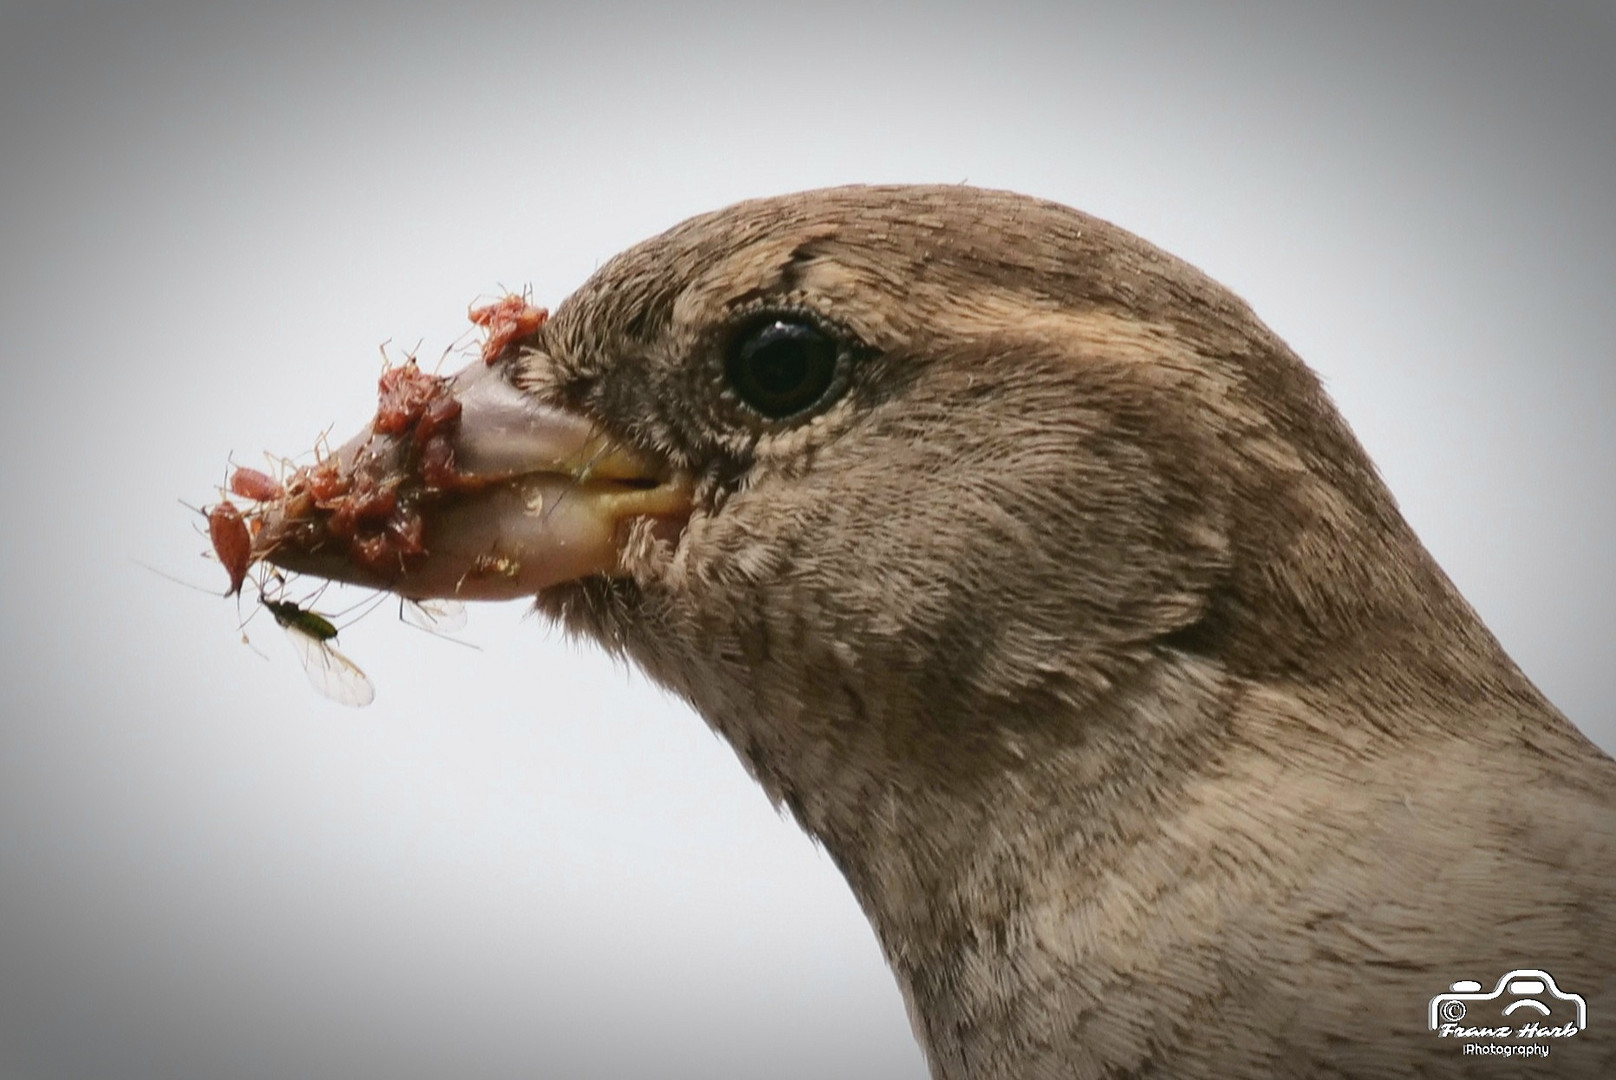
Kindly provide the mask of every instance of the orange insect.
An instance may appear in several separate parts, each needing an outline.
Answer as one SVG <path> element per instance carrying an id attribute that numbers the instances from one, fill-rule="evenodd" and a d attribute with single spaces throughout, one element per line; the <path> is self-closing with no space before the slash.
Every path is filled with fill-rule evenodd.
<path id="1" fill-rule="evenodd" d="M 327 522 L 327 529 L 333 537 L 352 541 L 362 525 L 375 524 L 392 514 L 397 505 L 396 487 L 391 484 L 377 484 L 368 474 L 360 474 L 358 480 L 335 506 Z"/>
<path id="2" fill-rule="evenodd" d="M 340 466 L 335 458 L 328 458 L 315 466 L 299 468 L 292 476 L 291 483 L 294 492 L 306 492 L 319 506 L 326 507 L 345 495 L 349 487 L 349 479 L 342 474 Z"/>
<path id="3" fill-rule="evenodd" d="M 244 467 L 236 467 L 229 480 L 229 490 L 237 496 L 257 502 L 270 502 L 282 498 L 285 493 L 282 484 L 266 473 L 255 469 Z"/>
<path id="4" fill-rule="evenodd" d="M 491 365 L 497 361 L 513 343 L 532 336 L 545 324 L 549 316 L 549 310 L 531 305 L 523 295 L 508 294 L 496 303 L 471 309 L 468 316 L 474 324 L 488 328 L 489 334 L 483 345 L 481 356 L 484 362 Z"/>
<path id="5" fill-rule="evenodd" d="M 423 446 L 435 437 L 448 434 L 459 420 L 463 410 L 460 400 L 444 392 L 439 392 L 426 404 L 418 418 L 412 434 L 412 440 L 416 446 Z"/>
<path id="6" fill-rule="evenodd" d="M 237 508 L 226 499 L 207 511 L 209 535 L 216 555 L 230 576 L 230 587 L 225 596 L 239 594 L 246 576 L 251 556 L 252 540 L 246 523 Z"/>
<path id="7" fill-rule="evenodd" d="M 403 364 L 384 371 L 378 381 L 378 406 L 372 429 L 380 434 L 399 434 L 414 424 L 428 404 L 439 392 L 439 388 L 447 380 L 421 372 L 413 358 Z"/>

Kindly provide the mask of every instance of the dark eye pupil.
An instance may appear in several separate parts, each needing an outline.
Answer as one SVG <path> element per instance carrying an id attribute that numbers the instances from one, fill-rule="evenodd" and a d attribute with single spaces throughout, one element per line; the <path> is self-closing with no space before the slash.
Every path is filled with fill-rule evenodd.
<path id="1" fill-rule="evenodd" d="M 774 318 L 744 331 L 733 345 L 727 367 L 730 383 L 739 397 L 754 410 L 772 419 L 781 419 L 803 411 L 818 403 L 835 381 L 837 350 L 835 342 L 811 323 Z"/>

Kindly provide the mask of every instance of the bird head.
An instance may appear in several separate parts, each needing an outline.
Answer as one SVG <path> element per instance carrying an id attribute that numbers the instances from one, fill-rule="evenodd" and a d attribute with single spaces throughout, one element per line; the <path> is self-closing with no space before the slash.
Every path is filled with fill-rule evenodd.
<path id="1" fill-rule="evenodd" d="M 1194 649 L 1255 674 L 1350 662 L 1354 649 L 1384 648 L 1391 629 L 1420 623 L 1422 582 L 1435 573 L 1312 373 L 1231 294 L 1188 266 L 1113 226 L 1064 207 L 1011 194 L 957 187 L 849 187 L 749 202 L 693 219 L 614 258 L 564 304 L 519 361 L 513 379 L 533 399 L 591 419 L 619 441 L 692 477 L 691 513 L 678 535 L 646 527 L 620 549 L 617 568 L 542 589 L 537 604 L 568 627 L 627 655 L 691 702 L 728 737 L 769 790 L 814 827 L 825 789 L 956 784 L 1009 767 L 1030 738 L 1080 739 L 1083 713 L 1168 648 Z"/>
<path id="2" fill-rule="evenodd" d="M 694 218 L 611 259 L 550 316 L 517 302 L 481 359 L 450 379 L 393 373 L 374 423 L 314 472 L 295 475 L 257 533 L 254 554 L 285 566 L 421 596 L 535 597 L 538 608 L 684 697 L 725 738 L 772 798 L 826 845 L 871 918 L 941 1075 L 1018 1075 L 1056 1028 L 1083 1048 L 1095 989 L 1072 974 L 1105 963 L 1124 987 L 1165 926 L 1218 932 L 1217 905 L 1300 874 L 1279 854 L 1315 811 L 1316 779 L 1367 776 L 1365 763 L 1415 730 L 1460 737 L 1479 720 L 1453 703 L 1506 700 L 1550 714 L 1421 547 L 1312 372 L 1233 295 L 1192 268 L 1115 226 L 1054 203 L 963 187 L 847 187 L 747 202 Z M 1233 869 L 1221 886 L 1181 884 L 1175 867 L 1183 860 Z M 1305 846 L 1310 867 L 1326 865 L 1346 834 L 1324 830 Z M 1176 890 L 1175 908 L 1148 924 L 1130 899 Z M 1231 832 L 1231 862 L 1204 857 L 1216 830 Z M 1515 731 L 1509 714 L 1488 706 L 1497 732 Z M 1003 1068 L 967 1071 L 981 1053 Z"/>
<path id="3" fill-rule="evenodd" d="M 690 221 L 613 259 L 562 306 L 521 364 L 515 381 L 543 402 L 594 418 L 617 438 L 693 477 L 692 513 L 678 539 L 626 545 L 617 575 L 593 575 L 543 590 L 538 605 L 574 630 L 622 651 L 688 698 L 727 735 L 772 793 L 801 811 L 818 800 L 804 786 L 918 781 L 925 773 L 993 768 L 1006 726 L 1054 711 L 1067 715 L 1120 678 L 1163 636 L 1195 622 L 1227 561 L 1225 480 L 1202 469 L 1218 424 L 1197 409 L 1221 373 L 1187 360 L 1174 367 L 1173 287 L 1188 272 L 1107 226 L 1045 203 L 962 188 L 851 188 L 748 203 Z"/>
<path id="4" fill-rule="evenodd" d="M 770 792 L 818 832 L 833 826 L 827 815 L 863 813 L 859 791 L 967 786 L 1015 766 L 1031 740 L 1082 740 L 1084 714 L 1170 649 L 1194 651 L 1244 675 L 1320 674 L 1424 633 L 1447 589 L 1312 374 L 1236 297 L 1192 268 L 1113 225 L 1057 204 L 969 187 L 853 186 L 746 202 L 694 218 L 615 257 L 506 354 L 472 366 L 447 388 L 466 402 L 456 439 L 464 491 L 423 502 L 427 556 L 378 574 L 273 528 L 262 545 L 274 562 L 418 595 L 528 595 L 567 628 L 629 658 L 696 705 Z M 401 452 L 368 429 L 339 456 L 344 468 L 397 467 Z M 512 519 L 550 530 L 511 541 Z"/>

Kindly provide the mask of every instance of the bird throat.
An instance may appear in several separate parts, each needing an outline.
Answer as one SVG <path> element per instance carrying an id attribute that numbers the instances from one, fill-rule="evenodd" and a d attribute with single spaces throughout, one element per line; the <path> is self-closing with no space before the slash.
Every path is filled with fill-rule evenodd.
<path id="1" fill-rule="evenodd" d="M 1072 1000 L 1071 971 L 1089 971 L 1096 987 L 1115 974 L 1119 962 L 1111 945 L 1139 934 L 1149 914 L 1121 898 L 1150 896 L 1164 867 L 1139 864 L 1138 852 L 1173 847 L 1164 834 L 1179 812 L 1174 802 L 1195 785 L 1185 775 L 1214 766 L 1232 686 L 1212 662 L 1172 652 L 1154 659 L 1079 715 L 1004 716 L 992 728 L 993 747 L 973 733 L 966 751 L 984 766 L 973 770 L 897 753 L 877 769 L 864 764 L 805 775 L 832 760 L 825 755 L 801 754 L 796 775 L 782 775 L 779 759 L 749 764 L 831 854 L 872 922 L 909 1007 L 912 1022 L 940 1077 L 1026 1076 L 1013 1053 L 991 1068 L 984 1058 L 1033 1044 L 1066 1022 L 1050 1011 L 1103 1005 Z"/>

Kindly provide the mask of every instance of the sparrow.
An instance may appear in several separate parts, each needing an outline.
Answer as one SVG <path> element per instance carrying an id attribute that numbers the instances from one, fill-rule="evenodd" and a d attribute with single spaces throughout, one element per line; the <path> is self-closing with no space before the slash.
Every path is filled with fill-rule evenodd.
<path id="1" fill-rule="evenodd" d="M 851 186 L 748 201 L 691 219 L 609 260 L 551 315 L 514 301 L 484 356 L 359 435 L 330 462 L 349 489 L 391 493 L 373 514 L 294 479 L 257 534 L 255 558 L 417 597 L 530 598 L 556 623 L 630 661 L 695 707 L 767 793 L 828 851 L 873 925 L 936 1079 L 1498 1076 L 1500 1047 L 1548 1049 L 1533 1076 L 1616 1076 L 1616 765 L 1555 709 L 1513 663 L 1424 548 L 1312 371 L 1237 297 L 1190 266 L 1110 223 L 1046 200 L 962 186 Z"/>

